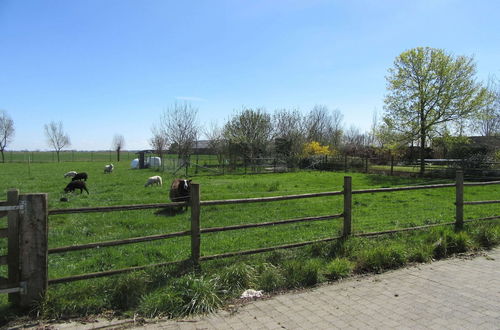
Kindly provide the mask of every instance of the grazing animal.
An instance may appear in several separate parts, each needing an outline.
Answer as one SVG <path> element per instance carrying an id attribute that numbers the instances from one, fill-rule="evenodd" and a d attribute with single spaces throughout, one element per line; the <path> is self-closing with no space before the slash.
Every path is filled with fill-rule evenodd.
<path id="1" fill-rule="evenodd" d="M 85 172 L 79 172 L 81 173 L 77 173 L 72 179 L 72 181 L 81 180 L 82 180 L 86 181 L 88 177 L 87 173 Z"/>
<path id="2" fill-rule="evenodd" d="M 174 180 L 171 185 L 170 192 L 169 196 L 172 202 L 187 202 L 189 201 L 190 193 L 190 184 L 192 180 L 178 179 L 174 179 Z M 187 207 L 186 205 L 186 209 L 187 211 Z"/>
<path id="3" fill-rule="evenodd" d="M 67 192 L 65 193 L 76 191 L 74 190 L 79 189 L 82 194 L 83 190 L 85 190 L 89 195 L 89 192 L 86 186 L 85 182 L 77 180 L 76 181 L 72 181 L 68 183 L 66 187 L 64 188 L 64 192 Z"/>
<path id="4" fill-rule="evenodd" d="M 162 186 L 162 180 L 161 176 L 151 176 L 153 177 L 149 177 L 145 185 L 143 186 L 147 187 L 147 186 L 156 184 L 157 185 Z"/>
<path id="5" fill-rule="evenodd" d="M 104 170 L 105 175 L 107 173 L 111 173 L 113 171 L 114 167 L 114 165 L 112 164 L 107 164 L 109 165 L 105 165 Z"/>
<path id="6" fill-rule="evenodd" d="M 64 174 L 65 179 L 67 177 L 72 177 L 72 178 L 78 173 L 75 171 L 70 171 Z"/>

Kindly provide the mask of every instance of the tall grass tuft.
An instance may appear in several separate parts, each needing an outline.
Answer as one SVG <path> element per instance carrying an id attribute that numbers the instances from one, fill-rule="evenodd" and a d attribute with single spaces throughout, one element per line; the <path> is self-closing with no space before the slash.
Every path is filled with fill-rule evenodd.
<path id="1" fill-rule="evenodd" d="M 265 292 L 272 292 L 281 289 L 285 287 L 286 280 L 284 275 L 280 268 L 273 265 L 269 263 L 264 263 L 259 266 L 257 270 L 258 274 L 256 278 L 256 287 L 261 290 Z"/>
<path id="2" fill-rule="evenodd" d="M 111 305 L 121 310 L 126 310 L 137 306 L 138 305 L 143 294 L 147 292 L 148 286 L 151 281 L 144 271 L 140 271 L 120 276 L 113 281 L 113 285 L 110 285 L 109 294 Z"/>
<path id="3" fill-rule="evenodd" d="M 287 274 L 286 279 L 286 286 L 289 288 L 293 288 L 311 286 L 321 282 L 321 275 L 322 261 L 319 259 L 302 260 L 301 259 L 297 260 L 293 260 L 285 262 L 283 266 L 285 274 Z"/>
<path id="4" fill-rule="evenodd" d="M 479 246 L 484 248 L 489 249 L 499 244 L 500 244 L 500 227 L 496 226 L 493 224 L 482 224 L 472 230 L 472 234 L 473 240 L 478 243 Z"/>
<path id="5" fill-rule="evenodd" d="M 137 310 L 139 314 L 150 318 L 155 317 L 164 317 L 173 318 L 181 315 L 184 302 L 180 294 L 174 291 L 169 287 L 165 288 L 161 288 L 147 294 L 142 297 Z"/>
<path id="6" fill-rule="evenodd" d="M 255 269 L 251 266 L 247 264 L 243 263 L 238 263 L 227 267 L 225 267 L 218 273 L 217 278 L 217 285 L 220 291 L 224 293 L 230 295 L 236 293 L 240 293 L 246 289 L 250 288 L 255 281 L 256 277 L 256 273 Z"/>
<path id="7" fill-rule="evenodd" d="M 214 312 L 222 305 L 222 301 L 218 294 L 218 287 L 216 279 L 201 276 L 200 278 L 193 274 L 188 274 L 174 281 L 173 288 L 179 295 L 182 299 L 183 303 L 180 313 L 181 315 L 200 314 L 205 314 Z"/>
<path id="8" fill-rule="evenodd" d="M 354 268 L 354 264 L 346 258 L 337 258 L 328 263 L 325 267 L 324 272 L 326 277 L 330 280 L 337 280 L 346 277 L 350 275 Z"/>
<path id="9" fill-rule="evenodd" d="M 433 245 L 433 258 L 438 259 L 444 258 L 455 253 L 461 253 L 465 252 L 470 249 L 472 245 L 472 241 L 466 231 L 455 232 L 452 228 L 439 228 L 431 231 L 429 238 L 430 241 Z"/>
<path id="10" fill-rule="evenodd" d="M 407 263 L 407 255 L 404 245 L 398 242 L 388 245 L 378 245 L 371 249 L 360 250 L 355 257 L 356 259 L 356 266 L 355 268 L 356 272 L 380 272 L 386 269 L 391 269 L 403 266 Z"/>

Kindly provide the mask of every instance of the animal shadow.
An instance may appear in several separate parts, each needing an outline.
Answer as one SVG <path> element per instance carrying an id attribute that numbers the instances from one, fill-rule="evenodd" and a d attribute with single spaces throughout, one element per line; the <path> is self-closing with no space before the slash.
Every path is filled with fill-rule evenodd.
<path id="1" fill-rule="evenodd" d="M 158 216 L 170 217 L 175 216 L 179 214 L 182 214 L 187 213 L 187 209 L 186 211 L 184 207 L 165 207 L 167 208 L 160 209 L 154 213 Z"/>

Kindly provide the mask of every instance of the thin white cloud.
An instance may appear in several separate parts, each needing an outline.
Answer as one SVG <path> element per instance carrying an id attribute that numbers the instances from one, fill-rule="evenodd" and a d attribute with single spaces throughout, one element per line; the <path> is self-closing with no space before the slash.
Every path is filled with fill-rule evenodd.
<path id="1" fill-rule="evenodd" d="M 206 102 L 207 100 L 203 98 L 190 96 L 179 96 L 175 97 L 176 100 L 189 101 L 195 101 L 202 102 Z"/>

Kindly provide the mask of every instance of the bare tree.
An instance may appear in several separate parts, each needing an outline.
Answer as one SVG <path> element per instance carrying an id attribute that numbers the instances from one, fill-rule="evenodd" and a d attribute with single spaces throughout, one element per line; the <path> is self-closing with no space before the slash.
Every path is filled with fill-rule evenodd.
<path id="1" fill-rule="evenodd" d="M 224 138 L 223 132 L 222 128 L 218 126 L 216 122 L 211 122 L 209 126 L 205 128 L 204 133 L 208 140 L 208 144 L 210 149 L 217 155 L 218 163 L 222 164 L 224 160 L 223 159 L 225 150 L 226 142 Z"/>
<path id="2" fill-rule="evenodd" d="M 472 122 L 472 127 L 477 131 L 483 136 L 492 136 L 500 134 L 500 86 L 498 81 L 495 81 L 493 77 L 490 77 L 487 85 L 489 101 L 479 110 Z"/>
<path id="3" fill-rule="evenodd" d="M 346 153 L 350 154 L 353 156 L 358 155 L 364 148 L 367 144 L 368 139 L 366 135 L 362 133 L 357 127 L 352 126 L 344 133 L 344 146 Z"/>
<path id="4" fill-rule="evenodd" d="M 292 110 L 283 109 L 275 111 L 273 115 L 273 128 L 274 150 L 275 154 L 284 159 L 289 167 L 293 167 L 297 165 L 302 151 L 305 138 L 302 116 L 298 110 Z"/>
<path id="5" fill-rule="evenodd" d="M 7 113 L 6 111 L 2 110 L 0 110 L 0 151 L 2 155 L 2 162 L 5 162 L 4 153 L 4 151 L 8 144 L 12 141 L 15 131 L 14 127 L 14 123 L 13 121 Z"/>
<path id="6" fill-rule="evenodd" d="M 58 163 L 60 161 L 60 150 L 67 146 L 71 145 L 69 137 L 63 130 L 63 126 L 62 122 L 55 123 L 57 122 L 52 121 L 48 124 L 44 124 L 45 133 L 49 146 L 53 147 L 57 154 Z"/>
<path id="7" fill-rule="evenodd" d="M 117 155 L 117 160 L 119 163 L 120 159 L 120 153 L 123 148 L 124 148 L 125 142 L 124 136 L 120 134 L 115 134 L 113 138 L 112 145 L 113 149 L 116 151 Z"/>
<path id="8" fill-rule="evenodd" d="M 329 145 L 336 147 L 340 144 L 342 135 L 342 126 L 343 114 L 338 110 L 334 110 L 331 114 L 327 107 L 323 105 L 316 105 L 310 112 L 305 119 L 305 126 L 307 141 L 316 141 L 324 145 Z"/>
<path id="9" fill-rule="evenodd" d="M 172 107 L 163 112 L 160 119 L 159 128 L 160 132 L 170 143 L 171 149 L 177 154 L 183 165 L 187 165 L 194 145 L 197 139 L 199 128 L 197 120 L 198 109 L 191 106 L 190 104 L 186 103 L 181 104 L 175 103 Z"/>
<path id="10" fill-rule="evenodd" d="M 153 126 L 151 130 L 153 135 L 150 139 L 149 143 L 150 143 L 156 154 L 160 157 L 162 164 L 163 167 L 164 165 L 164 161 L 163 156 L 166 152 L 168 145 L 168 141 L 166 137 L 160 131 L 156 126 Z"/>

